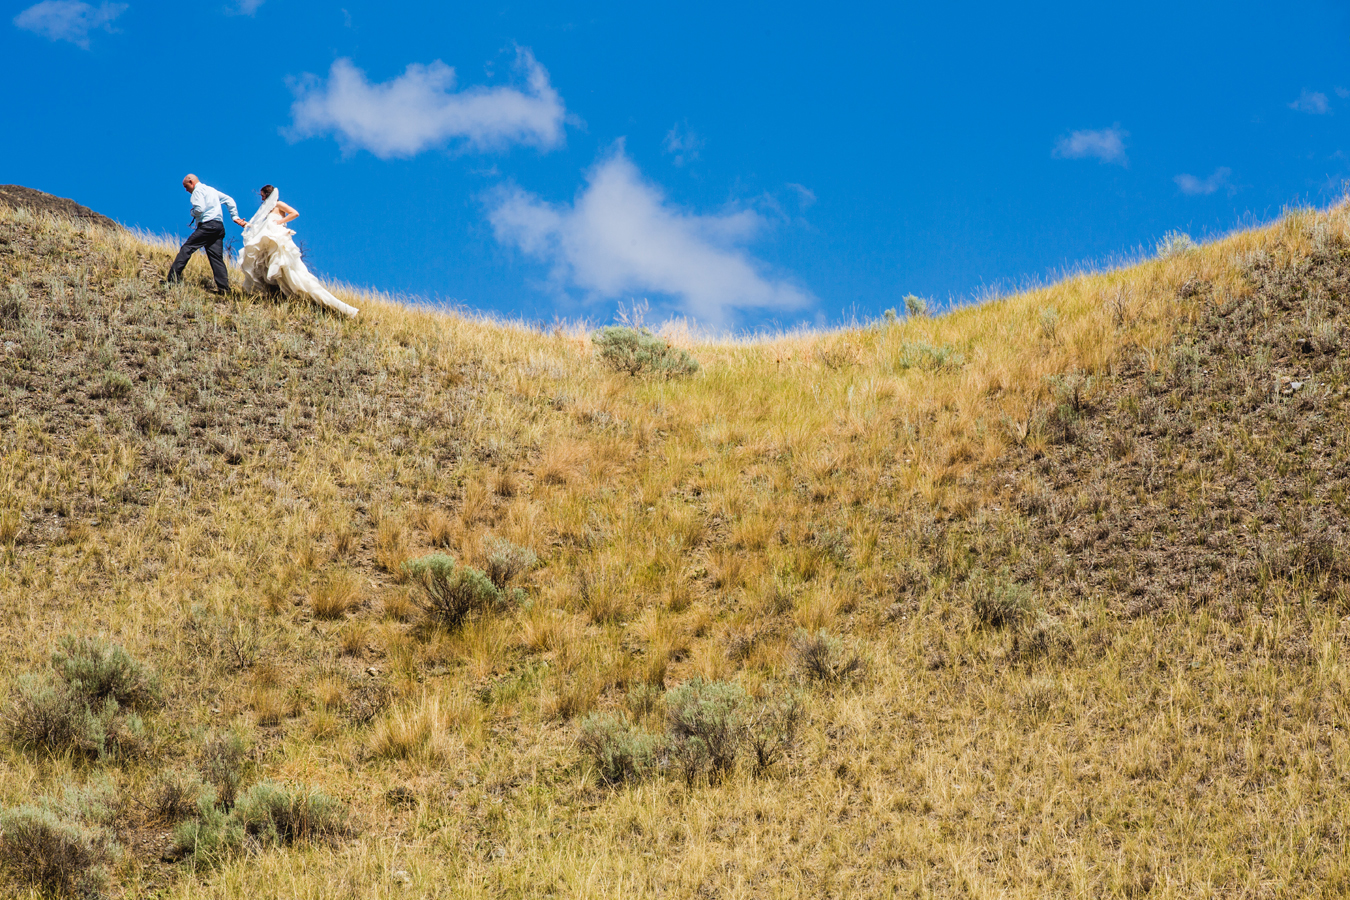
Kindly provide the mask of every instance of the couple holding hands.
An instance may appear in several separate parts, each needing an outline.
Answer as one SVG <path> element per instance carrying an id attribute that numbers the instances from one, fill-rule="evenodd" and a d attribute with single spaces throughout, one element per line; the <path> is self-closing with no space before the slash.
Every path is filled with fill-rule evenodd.
<path id="1" fill-rule="evenodd" d="M 181 282 L 183 270 L 196 249 L 204 249 L 210 263 L 215 283 L 214 294 L 229 291 L 229 280 L 223 257 L 224 225 L 222 204 L 229 208 L 234 222 L 244 228 L 244 245 L 239 255 L 244 290 L 278 290 L 287 296 L 307 297 L 347 316 L 355 316 L 358 310 L 340 300 L 327 290 L 303 263 L 300 251 L 292 239 L 295 232 L 285 226 L 299 215 L 296 210 L 280 201 L 279 190 L 267 184 L 258 191 L 263 203 L 248 222 L 240 218 L 234 199 L 201 182 L 195 175 L 189 174 L 183 180 L 183 186 L 191 195 L 192 215 L 197 227 L 181 248 L 168 273 L 167 282 Z"/>

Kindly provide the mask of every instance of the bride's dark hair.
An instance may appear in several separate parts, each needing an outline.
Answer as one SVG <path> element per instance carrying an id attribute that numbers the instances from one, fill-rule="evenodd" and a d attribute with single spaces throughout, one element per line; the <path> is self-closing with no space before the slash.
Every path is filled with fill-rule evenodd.
<path id="1" fill-rule="evenodd" d="M 259 189 L 259 193 L 263 201 L 268 199 L 274 190 L 274 186 L 268 184 Z"/>

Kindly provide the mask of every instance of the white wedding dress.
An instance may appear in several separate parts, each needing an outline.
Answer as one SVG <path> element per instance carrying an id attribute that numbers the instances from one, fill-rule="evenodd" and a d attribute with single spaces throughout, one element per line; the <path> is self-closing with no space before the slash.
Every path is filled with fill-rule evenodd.
<path id="1" fill-rule="evenodd" d="M 327 290 L 303 263 L 299 249 L 291 238 L 296 233 L 281 223 L 282 215 L 276 208 L 279 198 L 279 190 L 275 189 L 247 224 L 243 233 L 244 244 L 239 257 L 239 265 L 243 273 L 243 287 L 248 292 L 269 285 L 277 287 L 287 296 L 307 297 L 347 316 L 356 316 L 358 310 L 340 300 Z"/>

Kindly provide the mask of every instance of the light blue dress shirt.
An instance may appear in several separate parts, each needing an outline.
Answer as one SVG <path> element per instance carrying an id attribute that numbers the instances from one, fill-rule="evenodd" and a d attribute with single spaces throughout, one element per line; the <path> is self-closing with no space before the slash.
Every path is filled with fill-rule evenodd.
<path id="1" fill-rule="evenodd" d="M 238 210 L 234 199 L 199 181 L 191 193 L 190 197 L 192 209 L 192 216 L 199 226 L 211 221 L 223 221 L 222 212 L 222 202 L 230 209 L 232 218 L 239 218 Z"/>

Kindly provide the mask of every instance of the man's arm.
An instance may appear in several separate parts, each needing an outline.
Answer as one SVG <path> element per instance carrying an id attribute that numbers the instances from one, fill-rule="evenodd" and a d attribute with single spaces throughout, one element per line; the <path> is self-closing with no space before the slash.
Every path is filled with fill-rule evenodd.
<path id="1" fill-rule="evenodd" d="M 236 204 L 233 198 L 228 195 L 218 191 L 221 202 L 230 210 L 232 220 L 242 227 L 248 223 L 240 217 Z"/>

